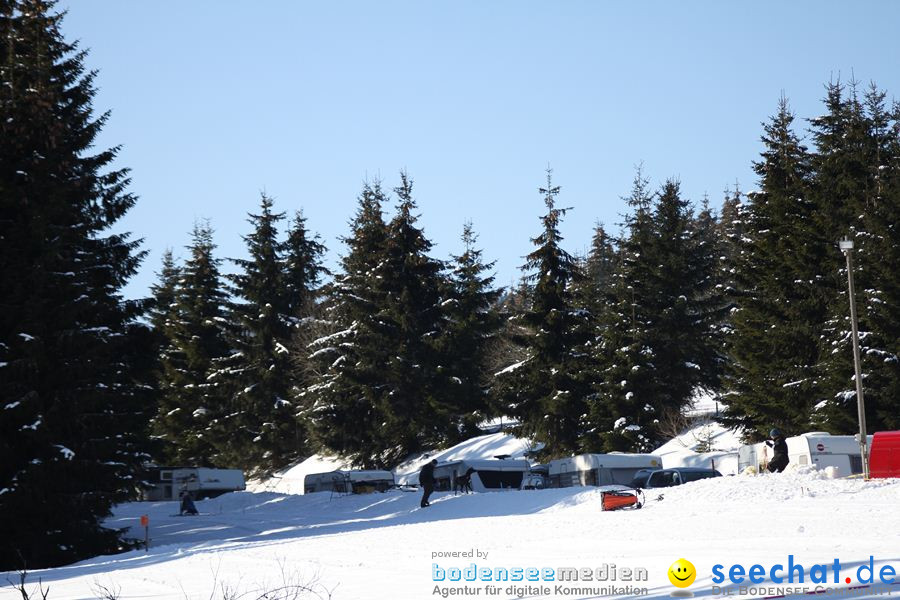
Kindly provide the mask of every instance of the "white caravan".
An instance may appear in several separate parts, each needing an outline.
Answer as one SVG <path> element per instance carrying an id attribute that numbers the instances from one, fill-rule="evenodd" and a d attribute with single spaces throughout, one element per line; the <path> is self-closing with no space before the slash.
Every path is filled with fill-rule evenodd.
<path id="1" fill-rule="evenodd" d="M 178 500 L 183 492 L 189 492 L 194 499 L 210 498 L 232 491 L 240 491 L 245 489 L 245 482 L 243 472 L 238 469 L 223 469 L 180 467 L 154 467 L 150 473 L 150 482 L 153 486 L 144 493 L 144 498 L 149 501 L 172 500 Z"/>
<path id="2" fill-rule="evenodd" d="M 383 492 L 394 486 L 393 472 L 378 470 L 337 470 L 330 472 L 307 474 L 304 479 L 304 494 L 324 491 L 344 494 L 359 493 Z"/>
<path id="3" fill-rule="evenodd" d="M 663 467 L 660 456 L 644 454 L 608 453 L 610 454 L 583 454 L 550 461 L 549 466 L 550 487 L 594 486 L 619 484 L 628 485 L 640 469 L 659 469 Z"/>
<path id="4" fill-rule="evenodd" d="M 785 439 L 788 448 L 789 468 L 796 466 L 813 466 L 819 469 L 835 466 L 840 476 L 862 473 L 860 447 L 856 437 L 851 435 L 831 435 L 825 432 L 811 432 L 798 436 L 790 437 Z M 741 446 L 739 450 L 739 470 L 743 471 L 749 467 L 754 467 L 760 472 L 765 471 L 774 451 L 763 442 Z M 869 447 L 873 437 L 869 436 Z"/>
<path id="5" fill-rule="evenodd" d="M 457 487 L 457 480 L 472 468 L 471 481 L 472 491 L 477 492 L 516 490 L 521 488 L 524 476 L 530 469 L 530 464 L 527 460 L 515 459 L 460 459 L 437 464 L 434 470 L 435 484 L 435 491 L 454 491 Z"/>

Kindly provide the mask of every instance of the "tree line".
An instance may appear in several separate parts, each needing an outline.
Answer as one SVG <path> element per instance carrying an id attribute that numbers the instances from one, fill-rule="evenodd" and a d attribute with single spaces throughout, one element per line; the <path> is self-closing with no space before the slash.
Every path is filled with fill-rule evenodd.
<path id="1" fill-rule="evenodd" d="M 325 247 L 300 212 L 287 216 L 265 194 L 249 218 L 245 255 L 226 274 L 209 223 L 196 223 L 184 261 L 166 251 L 150 299 L 127 300 L 121 291 L 146 257 L 140 241 L 112 229 L 135 202 L 127 169 L 115 167 L 117 150 L 93 147 L 108 115 L 93 113 L 94 73 L 84 71 L 84 52 L 63 38 L 52 4 L 39 0 L 0 1 L 0 409 L 0 523 L 4 537 L 0 568 L 55 565 L 127 547 L 119 532 L 99 527 L 113 505 L 136 497 L 147 463 L 234 466 L 261 476 L 317 452 L 335 453 L 362 467 L 390 467 L 415 452 L 456 443 L 480 432 L 479 424 L 497 417 L 512 418 L 517 433 L 533 440 L 540 460 L 579 452 L 650 451 L 699 389 L 716 395 L 724 406 L 719 419 L 754 441 L 775 425 L 790 434 L 816 429 L 848 434 L 857 428 L 845 265 L 835 242 L 846 235 L 854 240 L 867 419 L 871 430 L 900 428 L 900 232 L 900 107 L 873 85 L 828 83 L 822 115 L 799 125 L 784 98 L 762 129 L 763 152 L 754 164 L 759 180 L 756 191 L 728 190 L 718 211 L 705 199 L 696 206 L 683 196 L 677 178 L 653 187 L 642 170 L 636 172 L 621 225 L 612 231 L 598 224 L 586 255 L 568 252 L 559 225 L 570 213 L 550 171 L 533 199 L 538 219 L 517 286 L 499 288 L 471 223 L 462 224 L 462 254 L 439 259 L 420 224 L 411 176 L 402 172 L 392 190 L 375 180 L 362 186 L 334 274 L 323 266 Z"/>

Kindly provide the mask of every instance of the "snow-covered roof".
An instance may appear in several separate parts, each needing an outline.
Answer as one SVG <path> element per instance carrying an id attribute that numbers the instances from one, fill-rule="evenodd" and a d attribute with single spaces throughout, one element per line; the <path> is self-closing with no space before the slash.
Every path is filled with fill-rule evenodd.
<path id="1" fill-rule="evenodd" d="M 337 457 L 317 455 L 313 455 L 303 461 L 284 470 L 265 480 L 254 480 L 247 483 L 247 491 L 260 492 L 276 492 L 286 494 L 304 494 L 304 482 L 306 475 L 314 473 L 332 472 L 339 470 L 350 470 L 351 466 L 348 462 Z"/>
<path id="2" fill-rule="evenodd" d="M 496 459 L 492 460 L 482 459 L 461 459 L 438 464 L 435 469 L 436 474 L 441 469 L 465 470 L 471 468 L 480 471 L 527 471 L 530 467 L 529 461 L 525 460 L 500 460 Z"/>
<path id="3" fill-rule="evenodd" d="M 393 481 L 393 472 L 382 470 L 335 470 L 335 471 L 307 474 L 304 479 L 306 483 L 319 480 L 332 480 L 336 478 L 343 478 L 354 482 L 365 481 L 381 481 L 386 480 Z"/>
<path id="4" fill-rule="evenodd" d="M 394 468 L 395 478 L 398 484 L 418 484 L 418 474 L 424 464 L 435 458 L 440 463 L 461 460 L 490 460 L 497 456 L 508 455 L 509 459 L 527 459 L 526 454 L 534 448 L 528 440 L 517 438 L 506 433 L 498 432 L 468 439 L 448 449 L 428 452 L 413 457 Z"/>

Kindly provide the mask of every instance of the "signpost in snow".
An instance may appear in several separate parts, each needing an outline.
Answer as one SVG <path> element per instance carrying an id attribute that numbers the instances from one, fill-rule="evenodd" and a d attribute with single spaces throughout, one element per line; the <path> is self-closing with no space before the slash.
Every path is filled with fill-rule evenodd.
<path id="1" fill-rule="evenodd" d="M 140 518 L 140 523 L 145 529 L 145 552 L 148 552 L 149 548 L 149 519 L 148 515 L 142 515 Z"/>

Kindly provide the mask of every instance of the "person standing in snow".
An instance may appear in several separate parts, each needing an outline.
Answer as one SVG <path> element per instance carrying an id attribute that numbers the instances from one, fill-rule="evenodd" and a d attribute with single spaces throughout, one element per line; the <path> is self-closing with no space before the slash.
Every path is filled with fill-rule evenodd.
<path id="1" fill-rule="evenodd" d="M 423 494 L 420 506 L 424 508 L 425 507 L 430 506 L 428 500 L 434 489 L 435 478 L 434 477 L 434 469 L 437 464 L 437 460 L 433 459 L 422 468 L 419 475 L 419 483 L 423 490 Z"/>
<path id="2" fill-rule="evenodd" d="M 779 429 L 773 428 L 770 432 L 770 440 L 766 440 L 766 444 L 773 449 L 773 458 L 768 464 L 767 468 L 769 472 L 783 472 L 789 463 L 788 450 L 786 442 L 782 433 Z"/>

